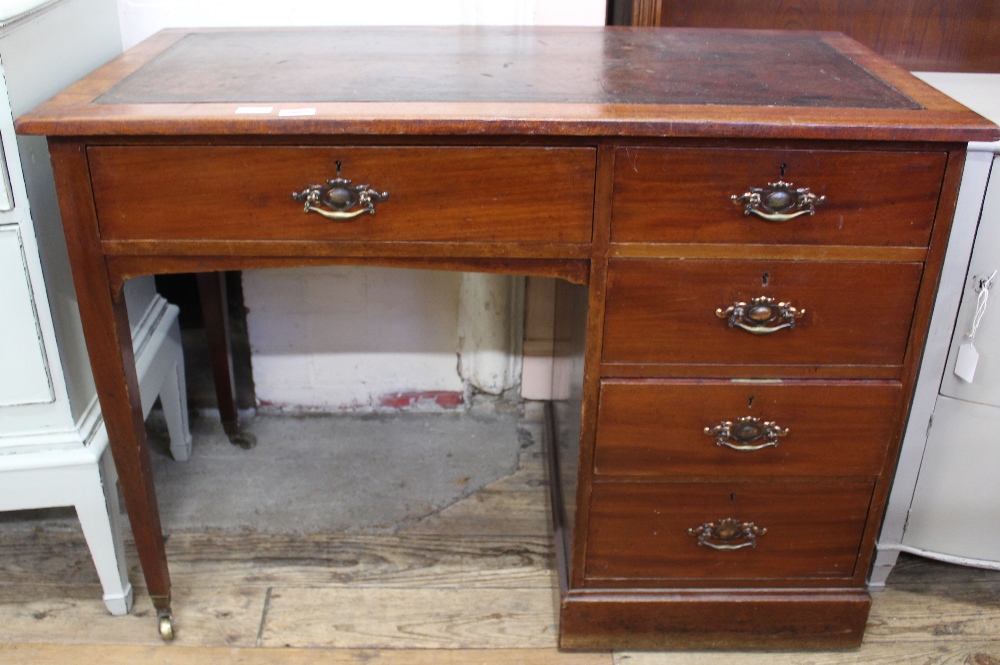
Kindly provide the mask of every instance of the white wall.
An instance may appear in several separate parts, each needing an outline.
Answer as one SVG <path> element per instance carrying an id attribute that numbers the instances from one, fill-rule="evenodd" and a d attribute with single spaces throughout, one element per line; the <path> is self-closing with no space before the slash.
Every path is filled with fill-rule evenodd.
<path id="1" fill-rule="evenodd" d="M 323 25 L 604 25 L 606 2 L 602 0 L 399 0 L 270 0 L 118 0 L 123 42 L 126 49 L 165 27 L 288 26 Z"/>
<path id="2" fill-rule="evenodd" d="M 495 393 L 517 385 L 520 378 L 523 280 L 487 275 L 338 267 L 244 273 L 244 290 L 257 395 L 263 405 L 282 408 L 367 409 L 409 404 L 416 408 L 440 406 L 471 387 Z M 368 0 L 364 1 L 307 0 L 118 0 L 123 43 L 127 48 L 165 27 L 352 25 L 604 25 L 606 0 Z"/>

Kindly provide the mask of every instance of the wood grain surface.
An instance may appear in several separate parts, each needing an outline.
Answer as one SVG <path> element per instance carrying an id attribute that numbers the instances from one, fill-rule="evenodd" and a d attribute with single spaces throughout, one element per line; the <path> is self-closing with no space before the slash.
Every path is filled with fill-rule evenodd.
<path id="1" fill-rule="evenodd" d="M 518 648 L 512 649 L 318 649 L 269 648 L 263 649 L 205 647 L 186 647 L 68 646 L 43 644 L 15 645 L 0 644 L 0 658 L 10 665 L 63 665 L 70 661 L 83 665 L 131 665 L 140 661 L 148 665 L 614 665 L 611 653 L 562 653 L 553 648 L 543 649 Z"/>
<path id="2" fill-rule="evenodd" d="M 584 148 L 414 148 L 210 147 L 107 147 L 91 147 L 88 152 L 101 233 L 104 239 L 256 240 L 445 241 L 587 243 L 591 238 L 595 150 Z M 387 201 L 375 203 L 375 212 L 340 222 L 305 210 L 291 195 L 338 177 L 338 163 L 345 178 L 388 194 Z"/>
<path id="3" fill-rule="evenodd" d="M 85 148 L 81 142 L 68 142 L 49 146 L 72 273 L 77 293 L 87 350 L 123 497 L 142 563 L 145 579 L 155 606 L 162 610 L 170 607 L 170 580 L 148 446 L 145 435 L 141 401 L 126 304 L 109 282 L 100 245 L 99 232 L 89 179 Z"/>
<path id="4" fill-rule="evenodd" d="M 716 588 L 730 586 L 737 580 L 739 587 L 765 586 L 770 587 L 809 586 L 809 577 L 827 586 L 846 586 L 853 577 L 873 484 L 869 481 L 813 481 L 802 482 L 780 481 L 755 482 L 667 483 L 594 483 L 586 568 L 588 586 L 656 587 L 669 580 L 671 585 Z M 733 550 L 715 550 L 707 546 L 699 546 L 697 538 L 686 533 L 688 529 L 730 518 L 768 530 L 756 539 L 756 546 Z"/>
<path id="5" fill-rule="evenodd" d="M 847 34 L 911 71 L 1000 72 L 1000 51 L 995 47 L 1000 41 L 1000 6 L 991 0 L 954 0 L 942 3 L 935 0 L 767 0 L 757 2 L 745 2 L 738 0 L 633 0 L 640 5 L 652 4 L 656 6 L 638 15 L 634 25 L 713 27 L 801 30 L 834 30 Z"/>
<path id="6" fill-rule="evenodd" d="M 612 231 L 612 242 L 855 245 L 925 247 L 929 240 L 947 153 L 876 152 L 870 151 L 685 149 L 621 147 L 617 154 Z M 804 215 L 786 222 L 770 222 L 744 212 L 744 205 L 735 205 L 731 196 L 739 196 L 753 188 L 765 188 L 780 180 L 825 198 L 812 215 Z"/>
<path id="7" fill-rule="evenodd" d="M 609 262 L 608 300 L 605 324 L 603 358 L 607 362 L 757 365 L 760 376 L 769 376 L 767 365 L 867 365 L 902 364 L 923 265 L 915 263 L 881 263 L 614 259 Z M 716 316 L 716 311 L 763 295 L 805 310 L 793 328 L 759 336 L 729 325 L 727 319 Z"/>
<path id="8" fill-rule="evenodd" d="M 618 380 L 604 379 L 601 385 L 597 442 L 594 471 L 598 476 L 691 478 L 732 477 L 849 476 L 874 477 L 882 465 L 901 407 L 901 386 L 894 382 L 859 382 L 783 381 L 776 384 L 723 381 Z M 762 422 L 771 422 L 788 433 L 773 440 L 777 445 L 752 451 L 741 451 L 717 445 L 715 435 L 706 435 L 703 430 L 750 415 Z M 761 445 L 769 441 L 764 438 L 746 445 Z M 739 441 L 729 438 L 728 443 L 740 445 Z"/>
<path id="9" fill-rule="evenodd" d="M 782 594 L 767 589 L 756 592 L 745 588 L 738 593 L 721 590 L 677 590 L 673 594 L 653 596 L 635 591 L 580 593 L 570 593 L 564 598 L 562 616 L 563 626 L 561 645 L 565 648 L 594 650 L 609 639 L 621 645 L 620 650 L 725 651 L 716 658 L 738 658 L 746 650 L 831 649 L 857 649 L 861 642 L 871 601 L 867 594 L 858 591 L 829 589 L 810 592 L 804 589 Z M 801 637 L 811 635 L 807 645 Z"/>

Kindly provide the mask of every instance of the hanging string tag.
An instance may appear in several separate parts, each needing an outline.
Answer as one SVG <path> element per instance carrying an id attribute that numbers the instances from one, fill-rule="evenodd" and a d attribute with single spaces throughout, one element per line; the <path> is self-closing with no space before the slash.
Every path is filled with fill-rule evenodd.
<path id="1" fill-rule="evenodd" d="M 986 279 L 980 279 L 976 289 L 978 293 L 976 309 L 970 331 L 964 336 L 968 339 L 959 348 L 954 372 L 961 379 L 969 383 L 973 381 L 979 358 L 979 354 L 974 345 L 974 340 L 980 324 L 985 313 L 990 290 L 997 274 L 996 270 Z"/>

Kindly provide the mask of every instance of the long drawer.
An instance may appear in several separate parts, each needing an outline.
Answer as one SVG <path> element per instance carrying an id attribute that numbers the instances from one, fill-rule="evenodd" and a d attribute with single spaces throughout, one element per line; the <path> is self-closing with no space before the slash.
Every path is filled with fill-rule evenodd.
<path id="1" fill-rule="evenodd" d="M 926 246 L 929 239 L 946 158 L 945 152 L 898 152 L 750 149 L 688 149 L 628 147 L 616 151 L 612 242 L 802 244 Z M 783 211 L 782 206 L 797 202 L 799 188 L 825 200 L 813 206 L 814 214 L 802 214 L 786 221 L 773 221 L 745 212 L 745 204 L 734 205 L 732 197 L 754 192 L 757 188 L 763 205 L 751 206 L 767 214 L 791 215 L 807 209 L 794 206 Z M 783 191 L 774 191 L 770 183 L 790 183 Z"/>
<path id="2" fill-rule="evenodd" d="M 592 495 L 584 577 L 590 582 L 607 583 L 618 578 L 634 586 L 658 586 L 665 580 L 705 587 L 717 586 L 725 581 L 762 580 L 771 585 L 796 584 L 794 580 L 827 578 L 831 584 L 846 583 L 853 575 L 874 484 L 866 481 L 820 482 L 594 483 Z"/>
<path id="3" fill-rule="evenodd" d="M 902 385 L 896 382 L 780 381 L 773 383 L 749 383 L 718 380 L 605 380 L 601 382 L 594 472 L 599 476 L 698 478 L 728 476 L 751 477 L 772 477 L 800 475 L 873 477 L 878 473 L 898 424 Z"/>
<path id="4" fill-rule="evenodd" d="M 101 234 L 104 239 L 205 239 L 486 242 L 495 243 L 590 243 L 592 232 L 596 151 L 590 148 L 478 147 L 382 147 L 98 146 L 87 149 Z M 350 219 L 330 219 L 316 212 L 305 212 L 305 201 L 294 201 L 292 195 L 339 177 L 353 182 L 337 186 L 333 197 L 350 198 L 342 191 L 363 184 L 388 198 L 373 203 L 375 214 L 363 213 Z M 345 211 L 318 204 L 314 206 L 329 212 L 354 212 L 364 206 L 355 206 Z"/>
<path id="5" fill-rule="evenodd" d="M 610 363 L 658 363 L 766 365 L 902 365 L 923 265 L 919 263 L 815 262 L 740 260 L 656 260 L 618 259 L 609 262 L 603 360 Z M 781 302 L 795 309 L 782 312 Z M 734 309 L 742 303 L 742 316 Z M 772 298 L 770 304 L 756 298 Z"/>

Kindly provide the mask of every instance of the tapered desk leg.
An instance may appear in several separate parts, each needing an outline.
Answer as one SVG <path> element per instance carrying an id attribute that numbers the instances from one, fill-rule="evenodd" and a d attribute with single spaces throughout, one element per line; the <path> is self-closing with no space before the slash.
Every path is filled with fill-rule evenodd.
<path id="1" fill-rule="evenodd" d="M 86 151 L 81 142 L 50 140 L 50 148 L 69 255 L 90 362 L 118 476 L 149 595 L 158 613 L 161 634 L 166 639 L 172 638 L 172 618 L 170 614 L 170 580 L 142 413 L 142 409 L 126 305 L 121 291 L 112 289 L 106 268 L 92 195 Z"/>
<path id="2" fill-rule="evenodd" d="M 255 445 L 256 439 L 251 433 L 240 431 L 236 401 L 225 282 L 225 274 L 220 272 L 197 274 L 198 287 L 207 339 L 210 353 L 212 370 L 220 416 L 224 430 L 232 443 L 248 449 Z"/>

